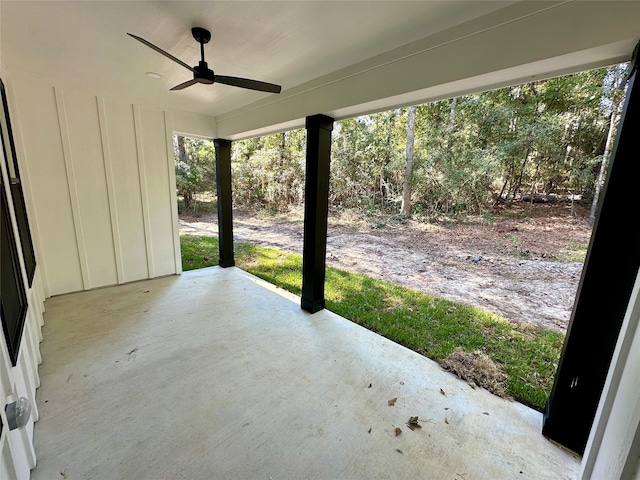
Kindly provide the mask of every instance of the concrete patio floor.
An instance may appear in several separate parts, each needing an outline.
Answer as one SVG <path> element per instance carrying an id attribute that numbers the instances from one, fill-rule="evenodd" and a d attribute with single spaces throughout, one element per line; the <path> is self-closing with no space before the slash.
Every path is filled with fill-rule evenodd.
<path id="1" fill-rule="evenodd" d="M 32 479 L 343 479 L 406 478 L 475 480 L 480 479 L 574 479 L 577 475 L 580 461 L 540 436 L 542 415 L 520 404 L 495 397 L 482 389 L 473 389 L 426 358 L 325 310 L 312 316 L 300 310 L 299 299 L 239 269 L 214 267 L 164 278 L 51 298 L 47 300 L 38 399 L 40 418 L 34 430 L 38 465 L 32 473 Z M 418 416 L 423 427 L 412 432 L 405 424 L 411 416 Z M 394 407 L 387 401 L 397 397 Z"/>

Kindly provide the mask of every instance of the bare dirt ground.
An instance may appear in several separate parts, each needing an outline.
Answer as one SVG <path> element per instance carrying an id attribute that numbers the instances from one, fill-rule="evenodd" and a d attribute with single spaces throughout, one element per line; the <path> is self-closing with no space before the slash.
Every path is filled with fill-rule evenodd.
<path id="1" fill-rule="evenodd" d="M 565 331 L 568 323 L 583 265 L 576 261 L 561 261 L 557 259 L 570 259 L 586 249 L 591 233 L 586 221 L 585 211 L 578 208 L 576 217 L 572 217 L 570 207 L 566 205 L 517 204 L 508 209 L 502 208 L 482 217 L 469 217 L 462 221 L 445 221 L 428 224 L 395 216 L 358 217 L 350 213 L 330 214 L 327 244 L 327 266 L 365 274 L 500 314 L 514 322 L 525 322 Z M 276 217 L 235 210 L 234 215 L 234 240 L 251 243 L 302 254 L 303 236 L 302 211 Z M 217 218 L 214 214 L 195 217 L 180 215 L 180 233 L 217 236 Z"/>

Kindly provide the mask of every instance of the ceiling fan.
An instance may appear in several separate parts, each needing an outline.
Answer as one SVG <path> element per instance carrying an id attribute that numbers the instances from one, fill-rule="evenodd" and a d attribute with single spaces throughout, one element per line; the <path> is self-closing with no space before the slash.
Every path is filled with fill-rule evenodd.
<path id="1" fill-rule="evenodd" d="M 181 90 L 187 87 L 197 84 L 209 84 L 218 83 L 253 90 L 272 93 L 281 93 L 281 86 L 265 82 L 237 77 L 217 75 L 209 68 L 204 55 L 204 44 L 208 43 L 211 38 L 211 34 L 208 30 L 199 27 L 195 27 L 191 29 L 194 39 L 200 44 L 201 58 L 197 66 L 192 67 L 172 55 L 140 37 L 127 32 L 128 35 L 191 71 L 194 78 L 173 87 L 171 90 Z"/>

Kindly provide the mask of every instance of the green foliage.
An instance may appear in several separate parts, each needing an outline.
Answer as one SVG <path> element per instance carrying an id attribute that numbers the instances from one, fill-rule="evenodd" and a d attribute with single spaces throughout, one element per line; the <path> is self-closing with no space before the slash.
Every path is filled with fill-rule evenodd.
<path id="1" fill-rule="evenodd" d="M 216 192 L 215 161 L 215 151 L 213 143 L 207 140 L 178 136 L 174 136 L 174 146 L 176 185 L 178 195 L 183 198 L 179 205 L 180 211 L 193 211 L 198 208 L 194 196 L 207 192 L 211 194 Z"/>
<path id="2" fill-rule="evenodd" d="M 622 66 L 612 67 L 439 101 L 417 106 L 412 184 L 413 213 L 425 218 L 483 212 L 496 202 L 511 202 L 531 193 L 591 196 L 604 149 L 612 101 L 623 93 L 615 84 L 616 74 Z M 332 135 L 330 201 L 333 208 L 357 208 L 366 213 L 396 213 L 400 211 L 405 162 L 407 109 L 397 109 L 336 122 Z M 274 211 L 283 211 L 303 203 L 306 135 L 303 129 L 233 143 L 232 157 L 234 203 L 237 207 L 262 208 Z M 191 195 L 212 185 L 211 148 L 185 142 L 186 160 L 176 171 L 180 191 L 188 205 Z"/>
<path id="3" fill-rule="evenodd" d="M 362 275 L 328 268 L 325 294 L 328 309 L 413 350 L 437 361 L 443 360 L 458 346 L 467 351 L 481 350 L 490 356 L 507 374 L 507 393 L 517 400 L 541 411 L 551 388 L 564 338 L 563 333 L 531 326 L 511 323 L 498 315 Z M 236 262 L 239 267 L 271 283 L 297 295 L 301 294 L 302 256 L 242 243 L 236 245 Z M 181 239 L 184 270 L 217 264 L 218 239 L 183 235 Z"/>
<path id="4" fill-rule="evenodd" d="M 234 143 L 232 154 L 232 173 L 234 197 L 234 204 L 239 207 L 264 208 L 276 211 L 285 210 L 292 205 L 298 205 L 303 201 L 304 181 L 305 147 L 306 135 L 304 130 L 297 130 L 273 135 L 241 141 Z"/>

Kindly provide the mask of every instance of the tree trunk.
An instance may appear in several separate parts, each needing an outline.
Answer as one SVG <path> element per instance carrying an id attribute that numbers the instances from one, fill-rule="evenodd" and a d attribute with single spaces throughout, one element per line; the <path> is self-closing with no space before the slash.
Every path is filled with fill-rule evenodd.
<path id="1" fill-rule="evenodd" d="M 453 97 L 450 109 L 449 128 L 452 132 L 455 126 L 455 116 L 457 104 L 457 98 L 459 97 Z"/>
<path id="2" fill-rule="evenodd" d="M 515 197 L 521 186 L 521 184 L 525 169 L 530 153 L 530 147 L 526 152 L 523 162 L 521 166 L 519 177 L 516 183 L 515 184 L 513 192 L 513 198 L 515 201 Z"/>
<path id="3" fill-rule="evenodd" d="M 416 106 L 410 106 L 408 112 L 407 134 L 406 141 L 406 158 L 403 187 L 403 194 L 401 208 L 401 214 L 407 217 L 411 216 L 411 189 L 413 172 L 414 152 L 414 138 L 415 128 Z"/>
<path id="4" fill-rule="evenodd" d="M 457 104 L 457 97 L 453 97 L 451 103 L 449 117 L 449 122 L 447 134 L 446 147 L 446 151 L 447 155 L 445 160 L 447 163 L 447 165 L 451 165 L 453 161 L 452 146 L 453 148 L 453 134 L 455 127 L 455 119 Z"/>
<path id="5" fill-rule="evenodd" d="M 604 176 L 614 140 L 614 136 L 618 119 L 619 110 L 622 100 L 622 96 L 614 95 L 612 102 L 611 111 L 608 134 L 597 181 L 596 180 L 594 195 L 590 211 L 588 222 L 589 226 L 593 227 L 595 221 L 596 213 L 600 192 L 603 182 Z M 619 87 L 620 89 L 624 88 L 624 84 L 622 81 Z"/>
<path id="6" fill-rule="evenodd" d="M 177 136 L 178 150 L 178 156 L 180 162 L 187 162 L 187 155 L 183 136 Z M 191 209 L 192 200 L 192 196 L 191 192 L 185 192 L 180 192 L 183 197 L 184 206 L 185 210 Z"/>
<path id="7" fill-rule="evenodd" d="M 498 196 L 495 201 L 494 200 L 493 206 L 497 206 L 499 203 L 503 201 L 503 195 L 507 186 L 508 182 L 508 177 L 506 177 L 501 190 Z"/>
<path id="8" fill-rule="evenodd" d="M 186 151 L 184 143 L 184 137 L 182 136 L 177 136 L 179 160 L 182 161 L 186 161 Z"/>

